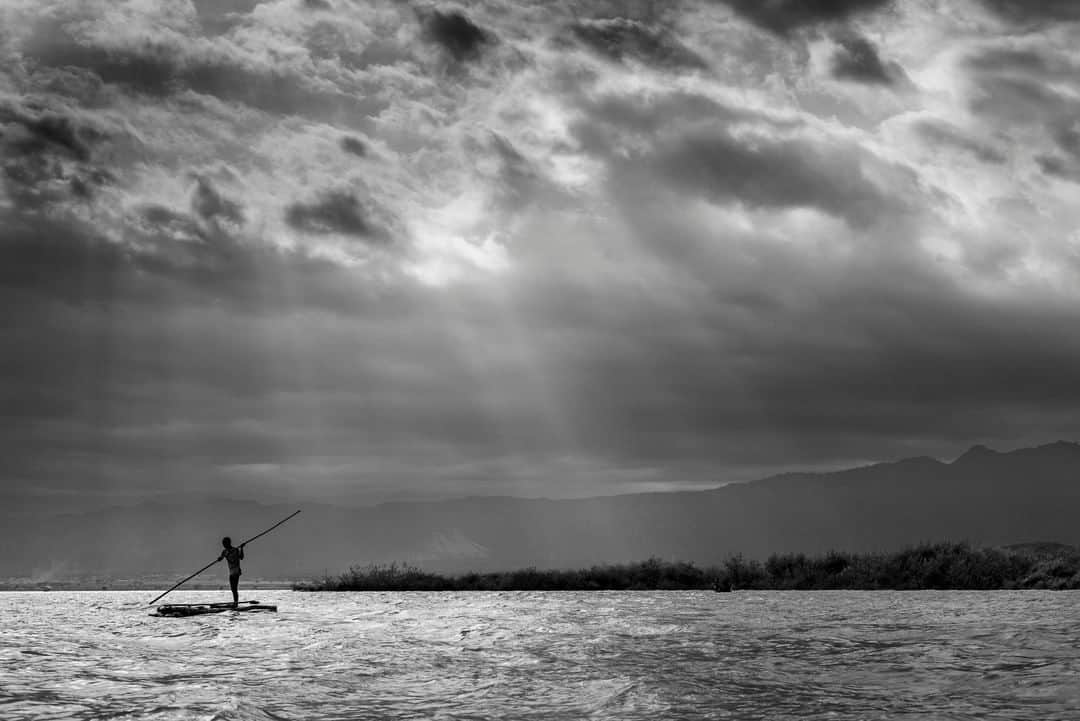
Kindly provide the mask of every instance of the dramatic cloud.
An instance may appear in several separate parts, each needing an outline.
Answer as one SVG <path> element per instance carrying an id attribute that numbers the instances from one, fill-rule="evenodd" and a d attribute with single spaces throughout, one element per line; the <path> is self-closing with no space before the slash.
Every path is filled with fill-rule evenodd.
<path id="1" fill-rule="evenodd" d="M 888 66 L 879 56 L 874 45 L 864 38 L 854 35 L 840 37 L 837 51 L 832 60 L 832 71 L 835 77 L 870 84 L 893 85 L 896 81 L 900 71 L 896 68 Z"/>
<path id="2" fill-rule="evenodd" d="M 65 151 L 76 159 L 82 161 L 89 160 L 90 152 L 87 142 L 80 135 L 86 135 L 84 130 L 76 127 L 70 118 L 56 115 L 44 114 L 37 117 L 23 116 L 10 109 L 4 109 L 3 119 L 21 127 L 27 137 L 10 142 L 10 148 L 21 154 L 41 153 L 51 150 Z"/>
<path id="3" fill-rule="evenodd" d="M 242 23 L 248 15 L 262 0 L 192 0 L 199 21 L 204 31 L 208 33 L 215 34 L 226 31 L 232 26 Z"/>
<path id="4" fill-rule="evenodd" d="M 273 113 L 313 115 L 328 119 L 351 113 L 365 116 L 380 105 L 342 88 L 330 87 L 307 74 L 312 68 L 291 58 L 281 60 L 254 52 L 253 48 L 222 42 L 206 44 L 184 36 L 149 27 L 147 37 L 133 38 L 125 33 L 97 38 L 82 37 L 81 17 L 74 13 L 69 18 L 38 22 L 26 42 L 26 56 L 42 66 L 52 68 L 78 67 L 90 71 L 102 81 L 155 97 L 176 95 L 188 90 Z"/>
<path id="5" fill-rule="evenodd" d="M 1080 25 L 1070 3 L 739 0 L 411 3 L 287 0 L 105 1 L 0 2 L 0 393 L 8 495 L 131 500 L 169 489 L 352 502 L 475 494 L 563 496 L 699 487 L 796 468 L 825 468 L 912 455 L 951 457 L 976 441 L 1006 447 L 1078 436 L 1080 239 Z"/>
<path id="6" fill-rule="evenodd" d="M 615 61 L 634 60 L 656 65 L 694 69 L 704 69 L 706 65 L 702 58 L 684 46 L 665 28 L 656 28 L 624 18 L 585 21 L 571 26 L 570 30 L 573 37 L 592 50 Z"/>
<path id="7" fill-rule="evenodd" d="M 1071 21 L 1080 20 L 1080 7 L 1070 0 L 982 0 L 987 6 L 1007 19 L 1018 21 L 1054 21 L 1058 20 Z"/>
<path id="8" fill-rule="evenodd" d="M 950 147 L 969 153 L 984 163 L 1000 164 L 1006 163 L 1007 157 L 999 150 L 995 149 L 991 143 L 965 135 L 961 129 L 940 121 L 927 120 L 917 124 L 916 129 L 925 141 L 934 145 Z"/>
<path id="9" fill-rule="evenodd" d="M 968 65 L 973 72 L 973 81 L 981 91 L 971 100 L 972 111 L 993 116 L 1004 130 L 1024 133 L 1033 150 L 1035 162 L 1045 174 L 1066 180 L 1080 178 L 1080 135 L 1075 126 L 1080 104 L 1070 86 L 1080 68 L 1080 62 L 1070 54 L 1056 49 L 1031 45 L 1027 47 L 1004 46 L 983 48 L 968 59 Z"/>
<path id="10" fill-rule="evenodd" d="M 243 212 L 238 204 L 221 196 L 209 181 L 204 178 L 196 178 L 197 183 L 192 205 L 194 212 L 205 220 L 223 219 L 239 224 L 243 224 Z"/>
<path id="11" fill-rule="evenodd" d="M 443 12 L 435 10 L 424 21 L 426 36 L 440 46 L 457 62 L 462 62 L 475 59 L 485 47 L 494 41 L 493 35 L 470 20 L 466 15 L 459 11 Z"/>
<path id="12" fill-rule="evenodd" d="M 341 140 L 341 147 L 347 152 L 360 157 L 364 157 L 367 153 L 367 147 L 364 142 L 357 138 L 352 136 L 344 136 Z"/>
<path id="13" fill-rule="evenodd" d="M 1037 163 L 1044 173 L 1062 179 L 1080 183 L 1080 164 L 1076 158 L 1066 159 L 1059 156 L 1044 155 L 1036 158 Z"/>
<path id="14" fill-rule="evenodd" d="M 385 231 L 377 226 L 372 220 L 369 212 L 354 195 L 340 191 L 327 191 L 318 200 L 308 203 L 294 203 L 287 208 L 285 216 L 289 225 L 298 230 L 311 233 L 338 233 L 372 239 L 381 239 L 385 237 Z"/>
<path id="15" fill-rule="evenodd" d="M 751 208 L 772 208 L 783 209 L 814 208 L 847 221 L 856 226 L 867 226 L 902 211 L 902 198 L 880 191 L 864 168 L 873 165 L 873 161 L 848 147 L 816 143 L 803 139 L 777 139 L 766 136 L 751 143 L 732 133 L 710 131 L 688 133 L 669 143 L 658 143 L 655 154 L 641 162 L 683 189 L 720 202 L 739 202 Z"/>
<path id="16" fill-rule="evenodd" d="M 878 10 L 889 5 L 894 0 L 768 0 L 764 2 L 757 0 L 720 0 L 728 5 L 736 12 L 762 28 L 778 33 L 787 33 L 800 27 L 829 22 L 842 21 L 856 14 Z"/>

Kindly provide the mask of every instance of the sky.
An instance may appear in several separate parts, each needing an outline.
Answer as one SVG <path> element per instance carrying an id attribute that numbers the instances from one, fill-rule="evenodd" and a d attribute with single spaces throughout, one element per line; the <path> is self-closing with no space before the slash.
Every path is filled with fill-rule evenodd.
<path id="1" fill-rule="evenodd" d="M 920 455 L 950 459 L 977 442 L 1003 449 L 1080 437 L 1080 6 L 1069 0 L 671 0 L 432 3 L 383 0 L 0 0 L 0 494 L 6 502 L 107 503 L 178 493 L 348 503 L 490 494 L 558 498 L 709 487 L 796 469 L 827 469 Z"/>

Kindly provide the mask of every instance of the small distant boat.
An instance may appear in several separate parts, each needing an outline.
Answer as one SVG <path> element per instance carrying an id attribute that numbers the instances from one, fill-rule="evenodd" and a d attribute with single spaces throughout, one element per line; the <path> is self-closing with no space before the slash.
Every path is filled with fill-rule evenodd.
<path id="1" fill-rule="evenodd" d="M 164 617 L 184 617 L 200 615 L 222 613 L 231 611 L 238 612 L 277 612 L 277 605 L 261 604 L 257 601 L 242 601 L 237 606 L 230 602 L 220 603 L 186 604 L 167 604 L 159 606 L 151 616 Z"/>
<path id="2" fill-rule="evenodd" d="M 734 587 L 733 584 L 722 584 L 718 578 L 713 584 L 713 591 L 720 593 L 726 593 L 734 591 Z"/>

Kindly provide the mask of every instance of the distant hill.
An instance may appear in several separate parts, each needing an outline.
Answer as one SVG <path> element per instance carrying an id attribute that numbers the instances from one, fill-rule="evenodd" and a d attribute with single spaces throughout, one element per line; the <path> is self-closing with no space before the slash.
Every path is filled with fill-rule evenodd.
<path id="1" fill-rule="evenodd" d="M 923 457 L 833 472 L 787 474 L 706 491 L 641 494 L 574 500 L 545 500 L 485 496 L 441 502 L 391 503 L 356 509 L 310 504 L 299 517 L 253 546 L 244 573 L 277 578 L 339 571 L 353 564 L 402 560 L 436 570 L 491 570 L 526 566 L 567 567 L 659 557 L 712 564 L 736 552 L 755 559 L 776 552 L 800 552 L 893 550 L 913 543 L 949 540 L 996 546 L 1044 542 L 1080 545 L 1080 444 L 1061 442 L 1003 453 L 978 445 L 950 463 Z M 0 516 L 0 576 L 32 575 L 43 580 L 79 572 L 111 573 L 190 572 L 217 555 L 221 534 L 238 539 L 256 533 L 296 509 L 292 506 L 267 506 L 248 501 L 199 500 L 50 515 L 34 510 Z"/>

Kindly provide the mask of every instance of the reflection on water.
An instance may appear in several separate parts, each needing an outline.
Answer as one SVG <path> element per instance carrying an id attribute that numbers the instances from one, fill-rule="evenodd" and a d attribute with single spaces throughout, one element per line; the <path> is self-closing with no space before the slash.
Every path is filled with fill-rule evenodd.
<path id="1" fill-rule="evenodd" d="M 328 719 L 766 719 L 1080 719 L 1080 593 L 1025 592 L 815 593 L 700 592 L 313 594 L 259 592 L 260 601 L 279 604 L 279 614 L 226 614 L 177 619 L 150 617 L 144 603 L 156 594 L 141 592 L 0 593 L 0 719 L 195 719 L 221 721 Z M 205 592 L 173 593 L 170 602 L 221 600 Z"/>

